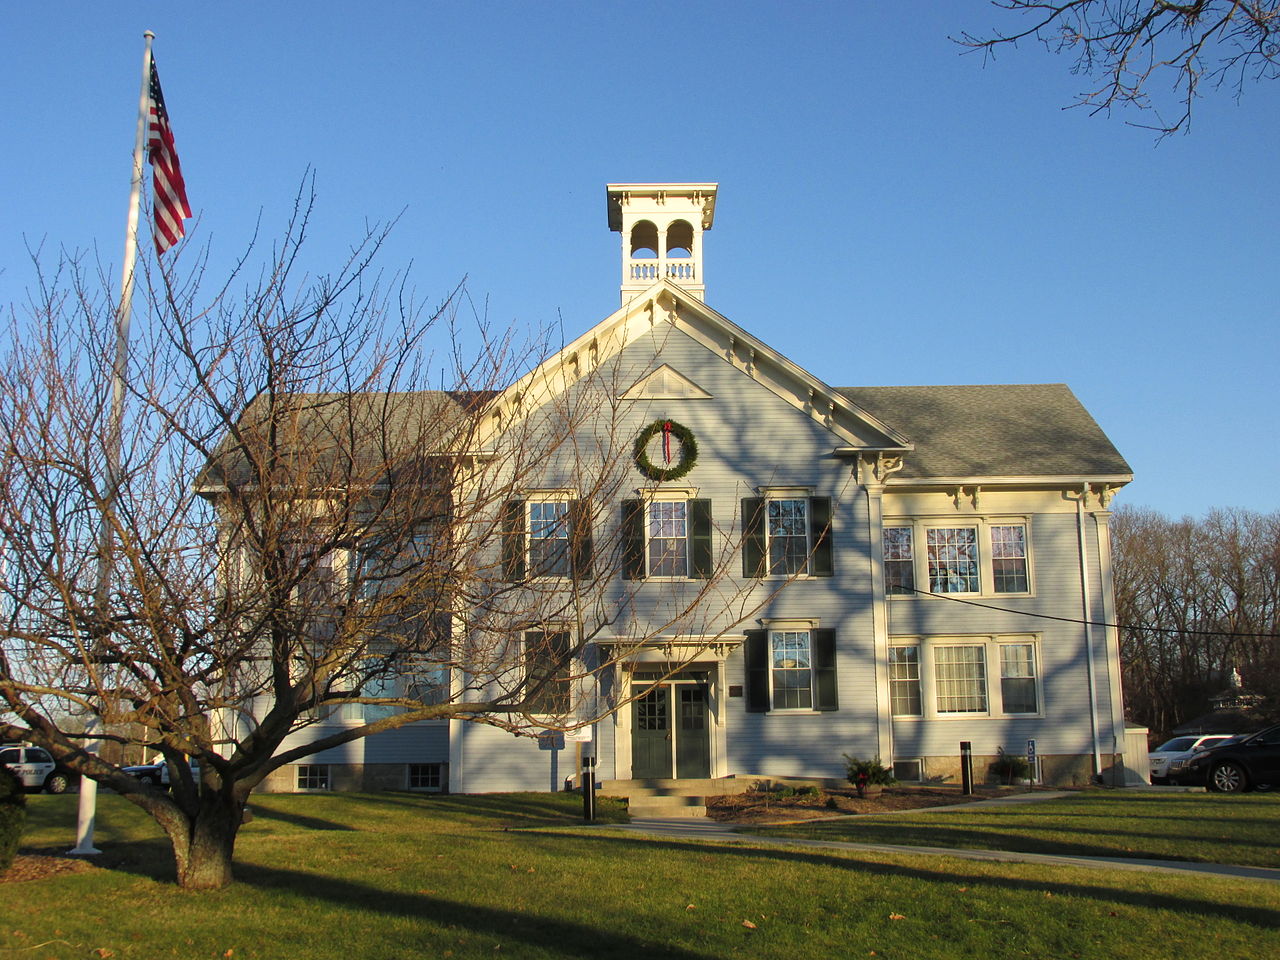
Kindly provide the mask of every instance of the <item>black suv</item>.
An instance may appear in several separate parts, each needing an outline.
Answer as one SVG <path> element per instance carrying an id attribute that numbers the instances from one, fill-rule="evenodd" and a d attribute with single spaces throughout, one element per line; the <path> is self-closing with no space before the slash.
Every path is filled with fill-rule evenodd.
<path id="1" fill-rule="evenodd" d="M 1249 736 L 1240 738 L 1195 754 L 1183 762 L 1182 769 L 1176 773 L 1178 782 L 1186 784 L 1203 784 L 1210 791 L 1228 793 L 1242 792 L 1254 788 L 1280 786 L 1280 724 Z"/>

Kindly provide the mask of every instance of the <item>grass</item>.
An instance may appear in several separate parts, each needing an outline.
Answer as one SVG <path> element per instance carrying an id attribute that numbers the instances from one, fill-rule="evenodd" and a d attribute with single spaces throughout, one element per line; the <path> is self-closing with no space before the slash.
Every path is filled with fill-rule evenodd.
<path id="1" fill-rule="evenodd" d="M 1255 793 L 1242 795 L 1182 794 L 1165 795 L 1088 791 L 1068 797 L 1021 806 L 888 816 L 867 816 L 814 824 L 758 829 L 762 834 L 857 842 L 986 849 L 1086 856 L 1181 860 L 1280 868 L 1280 795 Z"/>
<path id="2" fill-rule="evenodd" d="M 1053 958 L 1248 957 L 1280 954 L 1280 886 L 1253 881 L 968 862 L 942 857 L 858 855 L 798 849 L 722 848 L 676 840 L 655 840 L 575 826 L 575 798 L 555 795 L 512 797 L 430 797 L 394 793 L 373 795 L 275 795 L 254 799 L 256 818 L 240 835 L 236 884 L 211 894 L 187 894 L 174 887 L 167 852 L 150 820 L 115 796 L 100 797 L 98 842 L 102 869 L 0 887 L 0 958 L 286 958 L 518 957 L 523 958 L 668 957 L 686 960 L 747 956 L 763 958 Z M 66 849 L 73 836 L 76 797 L 35 796 L 23 848 Z"/>

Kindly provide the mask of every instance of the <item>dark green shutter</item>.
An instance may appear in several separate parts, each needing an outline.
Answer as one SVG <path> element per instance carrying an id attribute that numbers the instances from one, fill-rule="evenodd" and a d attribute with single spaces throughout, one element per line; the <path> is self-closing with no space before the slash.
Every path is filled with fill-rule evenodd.
<path id="1" fill-rule="evenodd" d="M 517 582 L 524 580 L 526 575 L 525 552 L 525 500 L 512 500 L 505 503 L 501 512 L 502 560 L 504 575 L 507 580 Z"/>
<path id="2" fill-rule="evenodd" d="M 569 665 L 572 648 L 570 633 L 562 631 L 552 632 L 531 631 L 525 633 L 525 660 L 526 678 L 525 705 L 528 713 L 562 715 L 568 712 L 571 706 L 570 669 Z"/>
<path id="3" fill-rule="evenodd" d="M 746 689 L 746 711 L 751 712 L 767 712 L 770 704 L 769 683 L 768 632 L 764 630 L 750 630 L 745 632 L 744 654 Z"/>
<path id="4" fill-rule="evenodd" d="M 593 563 L 592 516 L 590 500 L 572 500 L 569 505 L 569 526 L 568 530 L 571 554 L 571 574 L 574 579 L 585 579 L 591 576 Z"/>
<path id="5" fill-rule="evenodd" d="M 713 566 L 711 501 L 703 499 L 688 501 L 690 579 L 710 579 Z"/>
<path id="6" fill-rule="evenodd" d="M 811 632 L 811 652 L 814 674 L 813 706 L 816 711 L 834 711 L 838 709 L 837 679 L 836 670 L 836 631 L 832 629 L 818 629 Z"/>
<path id="7" fill-rule="evenodd" d="M 640 500 L 624 500 L 621 505 L 621 522 L 623 578 L 629 580 L 645 579 L 644 507 L 644 502 Z"/>
<path id="8" fill-rule="evenodd" d="M 811 542 L 813 546 L 813 553 L 810 566 L 810 575 L 817 577 L 829 577 L 833 575 L 833 564 L 831 526 L 831 500 L 827 497 L 810 497 L 809 502 L 809 515 Z"/>
<path id="9" fill-rule="evenodd" d="M 743 534 L 742 553 L 744 578 L 763 577 L 766 573 L 765 512 L 763 498 L 742 498 L 741 503 Z"/>

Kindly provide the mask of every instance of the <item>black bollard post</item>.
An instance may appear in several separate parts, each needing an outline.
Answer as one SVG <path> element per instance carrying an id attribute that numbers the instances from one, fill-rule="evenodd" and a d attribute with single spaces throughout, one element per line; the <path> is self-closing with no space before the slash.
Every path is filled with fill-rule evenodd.
<path id="1" fill-rule="evenodd" d="M 973 782 L 972 749 L 970 741 L 960 741 L 961 759 L 962 793 L 968 797 L 973 794 Z"/>
<path id="2" fill-rule="evenodd" d="M 595 782 L 594 771 L 595 757 L 584 755 L 582 759 L 581 774 L 581 779 L 583 794 L 583 816 L 585 822 L 593 822 L 595 812 Z"/>

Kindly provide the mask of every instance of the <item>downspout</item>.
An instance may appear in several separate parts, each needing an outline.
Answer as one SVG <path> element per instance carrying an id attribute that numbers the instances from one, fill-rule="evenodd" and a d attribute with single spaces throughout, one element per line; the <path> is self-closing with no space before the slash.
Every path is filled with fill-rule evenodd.
<path id="1" fill-rule="evenodd" d="M 1089 700 L 1093 759 L 1093 772 L 1096 777 L 1102 773 L 1102 766 L 1099 739 L 1099 726 L 1097 704 L 1095 665 L 1092 630 L 1092 607 L 1087 558 L 1084 511 L 1084 504 L 1089 494 L 1089 484 L 1085 483 L 1077 503 L 1077 516 L 1083 612 L 1082 616 L 1087 662 L 1087 676 Z"/>

